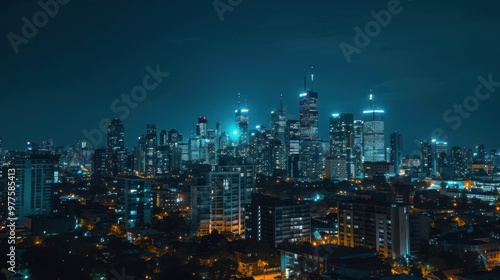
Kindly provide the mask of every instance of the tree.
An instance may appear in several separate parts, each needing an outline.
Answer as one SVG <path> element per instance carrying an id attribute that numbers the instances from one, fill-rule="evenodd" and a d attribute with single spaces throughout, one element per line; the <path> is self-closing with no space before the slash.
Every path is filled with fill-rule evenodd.
<path id="1" fill-rule="evenodd" d="M 210 273 L 211 279 L 218 280 L 224 280 L 228 279 L 232 276 L 237 272 L 238 265 L 235 260 L 225 259 L 221 259 L 215 262 L 214 262 L 211 268 Z"/>

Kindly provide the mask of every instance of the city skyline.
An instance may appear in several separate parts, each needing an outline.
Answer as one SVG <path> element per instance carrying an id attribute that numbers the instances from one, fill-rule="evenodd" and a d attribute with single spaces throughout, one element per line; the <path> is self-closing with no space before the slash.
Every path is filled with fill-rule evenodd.
<path id="1" fill-rule="evenodd" d="M 154 2 L 143 3 L 131 1 L 119 7 L 90 1 L 86 5 L 70 2 L 59 7 L 58 13 L 25 44 L 19 44 L 17 54 L 7 36 L 0 44 L 5 65 L 0 79 L 5 98 L 0 110 L 16 121 L 6 123 L 2 132 L 4 147 L 22 149 L 26 140 L 38 142 L 51 137 L 58 146 L 71 145 L 84 138 L 81 131 L 98 128 L 100 119 L 121 116 L 109 109 L 115 100 L 120 100 L 121 94 L 128 94 L 149 74 L 158 70 L 169 74 L 152 81 L 157 83 L 127 116 L 123 122 L 127 130 L 125 144 L 131 148 L 147 123 L 154 123 L 160 129 L 176 128 L 186 136 L 194 134 L 197 116 L 207 116 L 210 128 L 221 120 L 224 130 L 230 130 L 238 92 L 247 100 L 250 113 L 250 128 L 260 124 L 269 125 L 271 109 L 279 107 L 281 93 L 288 113 L 298 120 L 299 105 L 297 100 L 302 91 L 303 69 L 314 65 L 315 79 L 314 89 L 319 95 L 319 131 L 321 139 L 328 140 L 328 117 L 333 113 L 353 113 L 356 117 L 369 106 L 366 99 L 369 89 L 374 89 L 376 104 L 386 111 L 386 133 L 399 130 L 404 140 L 404 154 L 420 148 L 415 143 L 431 137 L 434 129 L 441 129 L 452 146 L 472 146 L 483 142 L 488 149 L 498 148 L 498 132 L 489 128 L 487 120 L 494 118 L 495 91 L 476 105 L 471 97 L 479 85 L 483 85 L 482 97 L 486 97 L 487 89 L 494 88 L 499 73 L 496 52 L 499 43 L 491 39 L 490 35 L 499 23 L 493 12 L 498 4 L 484 1 L 476 3 L 433 3 L 433 10 L 424 2 L 401 2 L 401 9 L 360 52 L 350 55 L 350 64 L 338 46 L 344 42 L 353 46 L 357 27 L 362 29 L 375 18 L 372 13 L 386 9 L 389 1 L 305 4 L 300 1 L 291 1 L 286 5 L 265 3 L 243 3 L 225 14 L 222 22 L 211 2 L 193 8 L 188 4 L 178 3 L 174 12 L 166 3 Z M 22 34 L 23 16 L 31 20 L 34 13 L 41 9 L 36 3 L 3 3 L 2 16 L 9 23 L 1 26 L 3 34 Z M 94 15 L 96 23 L 88 23 L 78 15 L 91 13 L 98 8 L 103 11 Z M 454 24 L 441 21 L 439 11 L 446 11 L 455 19 Z M 470 102 L 463 116 L 453 111 L 455 105 Z M 307 14 L 316 20 L 302 21 L 300 14 Z M 442 115 L 451 110 L 446 121 Z"/>

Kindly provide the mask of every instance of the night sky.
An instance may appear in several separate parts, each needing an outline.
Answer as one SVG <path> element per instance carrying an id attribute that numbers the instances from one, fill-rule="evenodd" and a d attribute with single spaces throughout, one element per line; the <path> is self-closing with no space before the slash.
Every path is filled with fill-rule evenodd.
<path id="1" fill-rule="evenodd" d="M 0 46 L 1 66 L 0 81 L 2 122 L 0 134 L 4 141 L 4 148 L 22 149 L 26 140 L 38 142 L 51 137 L 57 146 L 69 146 L 84 138 L 82 130 L 97 129 L 100 119 L 120 116 L 109 108 L 113 101 L 142 83 L 149 67 L 171 73 L 134 108 L 123 121 L 126 132 L 126 146 L 130 149 L 135 145 L 137 136 L 144 134 L 148 123 L 156 124 L 158 130 L 176 128 L 184 134 L 185 139 L 194 133 L 198 115 L 206 115 L 211 128 L 220 120 L 224 130 L 232 130 L 238 91 L 247 101 L 250 112 L 250 125 L 269 124 L 271 110 L 279 105 L 280 93 L 284 93 L 284 101 L 290 118 L 298 118 L 298 98 L 303 89 L 303 69 L 314 65 L 314 90 L 319 93 L 320 137 L 328 140 L 328 116 L 336 112 L 349 112 L 361 119 L 361 112 L 368 107 L 369 90 L 373 89 L 376 106 L 386 110 L 386 140 L 394 129 L 403 134 L 404 149 L 407 153 L 418 148 L 413 142 L 431 136 L 433 129 L 442 128 L 450 145 L 471 146 L 483 142 L 487 149 L 500 148 L 499 116 L 500 87 L 488 97 L 475 104 L 473 98 L 480 76 L 500 82 L 500 28 L 499 3 L 495 1 L 415 1 L 401 0 L 400 9 L 360 53 L 351 55 L 349 64 L 339 46 L 343 41 L 354 46 L 355 26 L 363 29 L 374 18 L 369 11 L 387 9 L 388 1 L 277 1 L 245 0 L 220 18 L 211 0 L 197 1 L 124 0 L 120 1 L 72 0 L 59 8 L 26 44 L 20 43 L 17 55 L 8 38 L 10 31 L 22 37 L 23 16 L 32 22 L 34 13 L 43 9 L 34 1 L 7 0 L 0 3 L 1 35 Z M 469 106 L 479 105 L 459 126 L 455 121 L 445 122 L 442 115 L 455 104 L 462 104 L 465 100 L 472 100 Z M 483 97 L 489 91 L 483 86 Z"/>

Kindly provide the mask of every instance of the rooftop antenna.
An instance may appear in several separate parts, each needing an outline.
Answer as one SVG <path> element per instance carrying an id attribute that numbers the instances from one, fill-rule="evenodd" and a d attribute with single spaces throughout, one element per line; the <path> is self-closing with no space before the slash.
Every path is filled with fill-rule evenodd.
<path id="1" fill-rule="evenodd" d="M 373 96 L 372 89 L 370 89 L 370 93 L 369 97 L 370 103 L 370 108 L 373 109 Z"/>
<path id="2" fill-rule="evenodd" d="M 311 66 L 311 91 L 313 91 L 314 83 L 314 79 L 313 66 Z"/>
<path id="3" fill-rule="evenodd" d="M 283 93 L 281 93 L 280 96 L 280 109 L 282 113 L 283 111 Z"/>
<path id="4" fill-rule="evenodd" d="M 303 80 L 304 84 L 304 93 L 307 92 L 306 81 L 306 69 L 304 69 L 304 76 Z"/>
<path id="5" fill-rule="evenodd" d="M 241 100 L 241 95 L 238 91 L 238 109 L 241 109 L 241 103 L 240 98 Z"/>

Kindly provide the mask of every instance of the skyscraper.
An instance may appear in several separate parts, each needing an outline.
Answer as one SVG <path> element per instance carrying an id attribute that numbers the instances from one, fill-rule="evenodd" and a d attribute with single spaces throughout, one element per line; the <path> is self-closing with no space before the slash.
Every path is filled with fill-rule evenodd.
<path id="1" fill-rule="evenodd" d="M 399 172 L 400 167 L 401 169 L 402 163 L 402 138 L 400 133 L 398 132 L 393 132 L 390 137 L 390 160 L 394 165 L 394 169 L 397 175 Z"/>
<path id="2" fill-rule="evenodd" d="M 300 110 L 300 136 L 302 140 L 317 140 L 319 131 L 318 128 L 318 93 L 311 90 L 308 90 L 307 92 L 300 94 L 300 104 L 299 102 Z"/>
<path id="3" fill-rule="evenodd" d="M 354 177 L 357 178 L 362 178 L 363 176 L 362 164 L 363 160 L 363 121 L 361 120 L 354 120 L 353 126 L 354 136 L 353 158 L 354 172 Z"/>
<path id="4" fill-rule="evenodd" d="M 350 159 L 352 150 L 354 143 L 354 124 L 353 115 L 345 113 L 343 114 L 333 114 L 330 118 L 330 156 L 341 156 Z"/>
<path id="5" fill-rule="evenodd" d="M 206 137 L 208 128 L 207 127 L 207 117 L 203 116 L 201 116 L 198 118 L 198 122 L 196 126 L 196 135 L 200 137 Z"/>
<path id="6" fill-rule="evenodd" d="M 157 139 L 156 126 L 153 124 L 148 124 L 147 127 L 145 139 L 145 174 L 149 176 L 154 176 L 156 172 L 156 157 Z"/>
<path id="7" fill-rule="evenodd" d="M 275 169 L 286 170 L 287 166 L 287 123 L 286 112 L 283 107 L 283 103 L 281 99 L 280 109 L 276 109 L 271 112 L 271 127 L 272 135 L 275 140 L 280 142 L 279 147 L 279 151 L 277 151 L 278 158 L 274 158 L 278 164 L 276 164 Z"/>
<path id="8" fill-rule="evenodd" d="M 127 156 L 127 150 L 124 144 L 124 127 L 120 119 L 114 118 L 108 126 L 108 136 L 107 140 L 108 150 L 110 154 L 111 158 L 111 172 L 116 175 L 117 174 L 122 174 L 126 172 Z"/>
<path id="9" fill-rule="evenodd" d="M 248 137 L 249 139 L 248 131 L 249 115 L 249 111 L 248 109 L 241 106 L 240 96 L 241 97 L 240 93 L 239 92 L 238 95 L 238 108 L 235 112 L 235 120 L 237 128 L 237 129 L 236 133 L 239 138 L 238 144 L 248 144 Z"/>
<path id="10" fill-rule="evenodd" d="M 384 126 L 384 110 L 374 109 L 372 104 L 371 105 L 372 109 L 363 111 L 364 122 L 363 125 L 363 142 L 364 162 L 385 162 L 385 149 Z M 373 97 L 370 93 L 370 102 L 372 103 Z"/>

